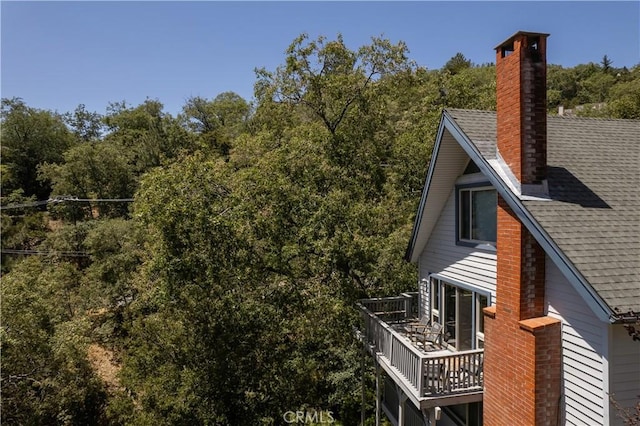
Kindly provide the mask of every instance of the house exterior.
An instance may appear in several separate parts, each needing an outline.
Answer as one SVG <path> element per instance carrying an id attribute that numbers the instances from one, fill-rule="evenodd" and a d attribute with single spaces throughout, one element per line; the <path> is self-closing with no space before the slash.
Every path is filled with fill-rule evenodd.
<path id="1" fill-rule="evenodd" d="M 378 408 L 396 425 L 623 425 L 619 407 L 633 408 L 640 400 L 640 343 L 630 339 L 624 325 L 638 320 L 640 303 L 640 121 L 547 116 L 546 85 L 546 34 L 518 32 L 496 47 L 497 111 L 444 110 L 406 259 L 419 265 L 418 292 L 395 297 L 360 301 L 359 306 L 365 322 L 362 337 L 375 360 Z M 443 341 L 438 350 L 424 351 L 403 333 L 406 324 L 417 320 L 444 325 Z"/>

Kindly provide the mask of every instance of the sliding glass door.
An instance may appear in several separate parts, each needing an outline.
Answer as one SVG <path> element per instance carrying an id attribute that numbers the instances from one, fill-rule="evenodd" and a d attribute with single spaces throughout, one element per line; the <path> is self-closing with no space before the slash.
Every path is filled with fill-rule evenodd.
<path id="1" fill-rule="evenodd" d="M 444 281 L 432 278 L 431 287 L 431 322 L 440 322 L 444 327 L 444 339 L 449 347 L 459 351 L 483 347 L 484 333 L 482 310 L 488 304 L 488 294 L 453 285 Z"/>

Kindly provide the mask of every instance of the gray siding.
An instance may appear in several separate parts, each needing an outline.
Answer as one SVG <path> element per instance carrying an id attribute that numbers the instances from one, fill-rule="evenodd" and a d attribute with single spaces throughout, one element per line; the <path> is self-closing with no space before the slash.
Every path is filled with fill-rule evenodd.
<path id="1" fill-rule="evenodd" d="M 419 311 L 419 317 L 421 318 L 429 313 L 429 287 L 427 279 L 421 279 L 419 282 L 419 288 L 418 286 L 419 294 L 419 302 L 420 306 Z"/>
<path id="2" fill-rule="evenodd" d="M 608 421 L 606 413 L 605 372 L 606 367 L 603 358 L 606 351 L 605 343 L 607 339 L 607 324 L 601 322 L 551 260 L 546 257 L 546 296 L 549 315 L 563 321 L 562 330 L 564 416 L 566 425 L 607 425 Z"/>
<path id="3" fill-rule="evenodd" d="M 422 196 L 417 219 L 417 226 L 413 250 L 411 258 L 415 262 L 422 253 L 436 223 L 438 214 L 443 208 L 448 196 L 455 184 L 457 178 L 463 173 L 469 158 L 463 149 L 448 131 L 444 130 L 442 134 L 442 138 L 434 151 L 427 181 Z"/>
<path id="4" fill-rule="evenodd" d="M 420 268 L 420 280 L 426 279 L 430 273 L 436 273 L 445 278 L 464 283 L 495 293 L 496 281 L 496 251 L 485 251 L 463 246 L 456 245 L 455 236 L 455 192 L 451 190 L 444 208 L 441 213 L 420 258 L 419 264 Z"/>
<path id="5" fill-rule="evenodd" d="M 633 412 L 633 407 L 640 402 L 640 342 L 633 341 L 622 325 L 611 325 L 612 338 L 609 367 L 610 371 L 609 382 L 611 385 L 611 394 L 617 403 L 624 408 Z M 616 408 L 611 407 L 611 425 L 624 425 L 623 420 L 618 415 Z"/>

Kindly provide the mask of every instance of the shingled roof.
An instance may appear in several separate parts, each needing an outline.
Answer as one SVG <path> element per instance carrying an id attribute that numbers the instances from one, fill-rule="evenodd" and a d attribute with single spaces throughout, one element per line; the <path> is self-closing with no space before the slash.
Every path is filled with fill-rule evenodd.
<path id="1" fill-rule="evenodd" d="M 547 124 L 547 152 L 549 200 L 521 199 L 523 206 L 612 311 L 627 312 L 631 310 L 640 313 L 640 121 L 549 116 Z M 496 112 L 461 110 L 446 110 L 487 162 L 496 158 Z"/>

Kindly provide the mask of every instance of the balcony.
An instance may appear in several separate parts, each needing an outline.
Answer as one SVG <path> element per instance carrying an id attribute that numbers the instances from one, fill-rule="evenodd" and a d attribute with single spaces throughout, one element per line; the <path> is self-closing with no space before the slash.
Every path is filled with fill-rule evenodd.
<path id="1" fill-rule="evenodd" d="M 484 353 L 483 349 L 463 351 L 455 351 L 448 349 L 446 345 L 429 347 L 417 345 L 407 332 L 409 324 L 418 320 L 418 302 L 417 293 L 406 293 L 397 297 L 360 300 L 357 304 L 363 319 L 364 329 L 359 333 L 367 348 L 387 374 L 404 393 L 419 409 L 482 401 L 483 377 L 482 369 Z"/>

